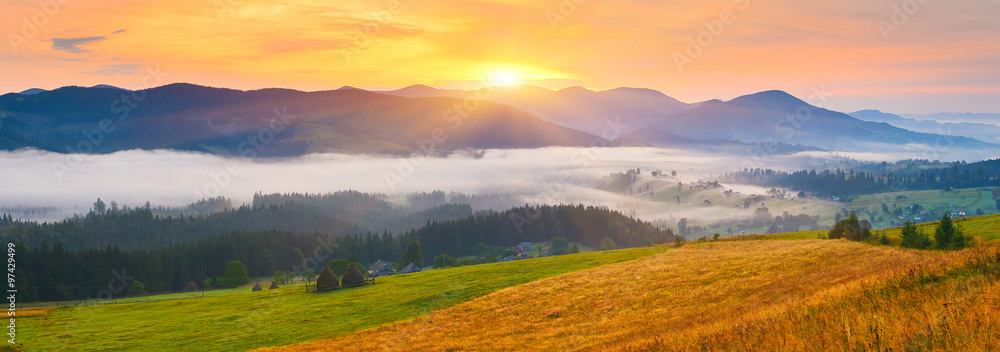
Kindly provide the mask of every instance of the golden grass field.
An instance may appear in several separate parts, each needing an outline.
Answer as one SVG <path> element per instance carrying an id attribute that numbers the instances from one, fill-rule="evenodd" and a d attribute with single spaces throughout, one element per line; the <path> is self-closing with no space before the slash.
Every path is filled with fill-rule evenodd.
<path id="1" fill-rule="evenodd" d="M 346 335 L 262 351 L 396 351 L 547 350 L 570 351 L 612 350 L 623 351 L 672 350 L 778 351 L 783 350 L 952 350 L 991 351 L 1000 348 L 996 313 L 999 308 L 997 280 L 1000 256 L 996 246 L 986 245 L 960 252 L 921 251 L 868 245 L 840 240 L 752 240 L 695 243 L 649 257 L 561 275 L 494 292 L 485 296 L 406 321 L 392 323 Z"/>

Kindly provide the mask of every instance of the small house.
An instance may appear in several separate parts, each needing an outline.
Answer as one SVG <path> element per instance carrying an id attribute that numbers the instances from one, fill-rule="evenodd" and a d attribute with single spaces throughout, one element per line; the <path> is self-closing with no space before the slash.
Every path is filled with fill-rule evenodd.
<path id="1" fill-rule="evenodd" d="M 379 260 L 373 264 L 369 267 L 368 272 L 369 276 L 374 277 L 381 277 L 398 274 L 392 267 L 391 263 Z"/>
<path id="2" fill-rule="evenodd" d="M 527 251 L 532 249 L 533 247 L 533 243 L 531 242 L 521 242 L 519 246 L 520 248 L 521 246 L 522 251 Z"/>
<path id="3" fill-rule="evenodd" d="M 417 266 L 413 263 L 410 263 L 399 272 L 402 274 L 406 274 L 418 272 L 421 272 L 422 270 L 421 268 Z"/>

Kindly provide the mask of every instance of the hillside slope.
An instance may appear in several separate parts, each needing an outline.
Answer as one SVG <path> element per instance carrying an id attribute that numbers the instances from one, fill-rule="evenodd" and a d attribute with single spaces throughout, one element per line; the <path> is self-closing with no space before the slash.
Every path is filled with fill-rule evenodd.
<path id="1" fill-rule="evenodd" d="M 149 297 L 153 302 L 66 307 L 49 311 L 47 315 L 25 319 L 19 315 L 17 339 L 26 345 L 25 351 L 244 351 L 267 346 L 278 346 L 342 335 L 396 321 L 410 319 L 505 288 L 556 275 L 632 260 L 666 251 L 665 247 L 647 247 L 607 252 L 597 252 L 425 271 L 420 273 L 379 278 L 373 285 L 318 294 L 305 292 L 303 285 L 285 285 L 278 289 L 252 292 L 249 285 L 234 289 L 208 291 L 207 297 L 183 300 L 169 300 L 176 295 Z"/>
<path id="2" fill-rule="evenodd" d="M 858 297 L 872 297 L 869 287 L 884 287 L 884 282 L 896 283 L 911 269 L 922 270 L 907 283 L 932 281 L 936 270 L 960 267 L 972 252 L 911 251 L 840 241 L 809 240 L 805 241 L 734 241 L 688 245 L 656 256 L 564 275 L 503 290 L 411 321 L 392 324 L 346 336 L 265 351 L 356 351 L 379 350 L 408 351 L 498 350 L 697 350 L 700 346 L 710 350 L 798 350 L 814 344 L 812 333 L 823 339 L 821 345 L 839 349 L 856 349 L 872 341 L 871 322 L 852 303 L 869 303 Z M 906 331 L 908 324 L 921 326 L 920 314 L 928 314 L 933 329 L 958 328 L 940 320 L 956 316 L 933 306 L 939 296 L 928 294 L 927 304 L 906 305 L 879 297 L 881 302 L 897 308 L 913 322 L 904 323 L 887 316 L 881 343 L 887 346 L 906 346 L 907 338 L 916 338 L 924 330 Z M 997 292 L 995 282 L 980 278 L 980 285 L 967 291 L 980 298 L 985 290 Z M 887 293 L 913 298 L 924 304 L 923 297 L 896 286 Z M 975 318 L 985 317 L 997 308 L 976 304 Z M 790 336 L 784 340 L 767 330 L 768 326 L 779 327 Z M 802 324 L 811 319 L 834 325 L 824 327 L 818 323 Z M 970 343 L 990 342 L 980 334 Z M 996 337 L 996 331 L 978 330 L 981 334 Z M 818 318 L 807 315 L 820 310 L 824 315 Z M 743 328 L 753 323 L 752 333 Z M 948 343 L 958 339 L 945 337 Z"/>

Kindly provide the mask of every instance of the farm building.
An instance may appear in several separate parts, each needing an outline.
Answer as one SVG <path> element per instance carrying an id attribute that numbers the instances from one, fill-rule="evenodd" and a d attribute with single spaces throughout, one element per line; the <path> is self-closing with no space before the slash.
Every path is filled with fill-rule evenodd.
<path id="1" fill-rule="evenodd" d="M 509 256 L 498 260 L 498 262 L 504 262 L 518 260 L 518 257 L 514 255 L 511 255 Z"/>
<path id="2" fill-rule="evenodd" d="M 406 274 L 418 272 L 422 271 L 422 269 L 414 264 L 415 263 L 410 263 L 399 272 L 402 274 Z"/>
<path id="3" fill-rule="evenodd" d="M 519 246 L 523 251 L 527 251 L 532 249 L 533 247 L 533 243 L 531 242 L 521 242 Z"/>
<path id="4" fill-rule="evenodd" d="M 369 267 L 368 272 L 369 276 L 374 277 L 381 277 L 398 274 L 392 267 L 391 263 L 379 260 L 373 264 Z"/>

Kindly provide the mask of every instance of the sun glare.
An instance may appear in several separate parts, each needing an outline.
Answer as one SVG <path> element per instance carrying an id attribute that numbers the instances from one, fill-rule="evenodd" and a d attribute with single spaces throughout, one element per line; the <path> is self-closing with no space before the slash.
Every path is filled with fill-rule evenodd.
<path id="1" fill-rule="evenodd" d="M 519 83 L 519 79 L 517 75 L 513 72 L 509 71 L 497 71 L 493 73 L 492 78 L 494 85 L 501 86 L 511 86 L 515 85 Z"/>

